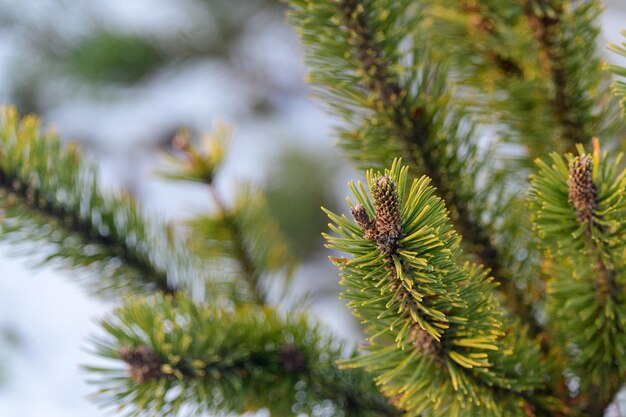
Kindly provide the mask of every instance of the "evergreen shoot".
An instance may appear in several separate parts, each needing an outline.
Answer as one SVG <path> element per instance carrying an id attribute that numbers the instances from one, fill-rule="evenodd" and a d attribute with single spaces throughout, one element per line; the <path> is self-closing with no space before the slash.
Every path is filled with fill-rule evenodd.
<path id="1" fill-rule="evenodd" d="M 342 356 L 343 347 L 318 326 L 311 326 L 301 313 L 284 320 L 272 309 L 250 305 L 224 309 L 214 305 L 200 305 L 181 295 L 175 297 L 156 295 L 148 298 L 129 299 L 110 317 L 101 322 L 106 334 L 93 340 L 97 355 L 117 361 L 116 366 L 107 368 L 87 368 L 97 375 L 93 381 L 100 388 L 95 399 L 104 406 L 119 408 L 127 416 L 168 415 L 201 415 L 205 412 L 228 412 L 241 413 L 267 408 L 273 415 L 310 414 L 383 417 L 400 415 L 377 391 L 370 376 L 362 371 L 339 371 L 334 363 Z M 117 401 L 123 398 L 123 405 Z"/>
<path id="2" fill-rule="evenodd" d="M 344 362 L 344 366 L 359 366 L 372 372 L 383 393 L 392 399 L 392 403 L 409 415 L 454 416 L 474 415 L 495 416 L 505 415 L 502 410 L 511 410 L 507 415 L 524 415 L 527 407 L 542 409 L 545 405 L 538 399 L 534 405 L 528 399 L 528 394 L 542 387 L 538 350 L 532 346 L 524 331 L 511 323 L 505 328 L 501 311 L 495 298 L 495 283 L 481 267 L 460 261 L 460 238 L 452 228 L 443 201 L 437 197 L 428 177 L 408 181 L 408 166 L 402 167 L 397 159 L 391 169 L 382 173 L 369 170 L 366 182 L 373 198 L 368 197 L 364 184 L 350 183 L 357 204 L 350 203 L 354 220 L 328 212 L 336 236 L 326 236 L 329 247 L 350 254 L 350 258 L 333 258 L 341 273 L 341 284 L 346 288 L 343 297 L 358 318 L 362 320 L 369 337 L 363 355 Z M 507 361 L 505 356 L 525 357 L 525 368 Z"/>
<path id="3" fill-rule="evenodd" d="M 604 402 L 608 402 L 621 385 L 626 365 L 623 354 L 626 350 L 626 340 L 623 336 L 626 329 L 626 315 L 623 290 L 626 278 L 624 256 L 626 232 L 623 219 L 626 214 L 626 171 L 618 169 L 622 154 L 612 161 L 606 153 L 600 153 L 599 144 L 595 139 L 593 153 L 589 154 L 579 145 L 577 155 L 567 154 L 565 159 L 554 152 L 549 161 L 538 160 L 539 172 L 533 175 L 530 204 L 534 214 L 534 227 L 544 254 L 544 269 L 547 276 L 547 309 L 558 346 L 570 359 L 570 366 L 581 376 L 581 389 L 592 393 Z"/>
<path id="4" fill-rule="evenodd" d="M 44 244 L 44 249 L 32 254 L 39 263 L 50 262 L 60 266 L 83 269 L 75 278 L 87 285 L 90 291 L 109 295 L 133 292 L 150 293 L 155 291 L 173 293 L 190 284 L 189 280 L 199 278 L 203 275 L 200 271 L 193 271 L 193 261 L 181 251 L 167 225 L 150 223 L 145 220 L 144 215 L 129 196 L 101 192 L 95 168 L 84 161 L 74 145 L 63 146 L 53 131 L 41 133 L 37 117 L 27 116 L 20 120 L 15 108 L 4 108 L 1 115 L 0 146 L 0 196 L 2 207 L 1 238 L 11 241 L 21 251 L 33 251 L 24 245 L 24 241 L 38 241 Z"/>

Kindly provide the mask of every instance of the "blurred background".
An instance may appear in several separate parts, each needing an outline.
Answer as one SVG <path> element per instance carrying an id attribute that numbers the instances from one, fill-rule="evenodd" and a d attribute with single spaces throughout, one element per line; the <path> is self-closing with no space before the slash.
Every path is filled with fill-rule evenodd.
<path id="1" fill-rule="evenodd" d="M 219 121 L 235 127 L 227 162 L 217 182 L 227 197 L 236 179 L 248 179 L 266 190 L 270 204 L 301 263 L 296 273 L 293 291 L 296 295 L 310 294 L 311 309 L 337 333 L 352 339 L 358 338 L 359 330 L 338 299 L 337 272 L 327 261 L 320 234 L 327 222 L 319 206 L 344 209 L 342 201 L 347 192 L 346 180 L 357 176 L 334 147 L 333 120 L 310 95 L 296 34 L 284 22 L 285 6 L 277 0 L 0 0 L 0 102 L 16 104 L 21 113 L 37 113 L 67 141 L 78 142 L 100 166 L 104 185 L 133 194 L 153 216 L 176 220 L 211 209 L 211 202 L 203 187 L 163 181 L 154 174 L 163 166 L 163 154 L 181 127 L 196 133 L 207 132 Z M 87 400 L 91 389 L 78 365 L 93 362 L 84 350 L 86 339 L 97 327 L 94 321 L 110 310 L 113 305 L 87 297 L 62 270 L 34 269 L 7 247 L 0 244 L 0 417 L 96 417 L 106 415 Z M 619 30 L 626 27 L 626 1 L 606 1 L 607 11 L 602 19 L 604 41 L 620 42 Z"/>

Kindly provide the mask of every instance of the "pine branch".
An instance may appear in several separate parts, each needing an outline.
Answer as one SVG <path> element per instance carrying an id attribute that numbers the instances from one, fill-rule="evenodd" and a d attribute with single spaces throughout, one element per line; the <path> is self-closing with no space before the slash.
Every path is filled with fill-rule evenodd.
<path id="1" fill-rule="evenodd" d="M 120 408 L 127 416 L 153 416 L 200 415 L 206 412 L 231 412 L 240 413 L 266 408 L 275 416 L 297 415 L 322 410 L 329 416 L 367 417 L 400 416 L 384 399 L 373 384 L 369 375 L 357 370 L 339 371 L 334 363 L 343 349 L 316 326 L 309 326 L 306 319 L 298 314 L 282 320 L 272 309 L 261 309 L 251 306 L 229 309 L 197 304 L 180 295 L 174 298 L 160 296 L 139 300 L 130 300 L 102 324 L 107 335 L 93 339 L 97 355 L 117 362 L 111 368 L 89 367 L 99 388 L 96 398 L 100 406 Z"/>
<path id="2" fill-rule="evenodd" d="M 615 135 L 622 123 L 615 111 L 615 103 L 610 94 L 608 78 L 596 49 L 599 33 L 597 21 L 602 8 L 600 1 L 568 2 L 545 0 L 527 0 L 513 4 L 504 2 L 472 2 L 464 0 L 431 1 L 428 13 L 437 19 L 431 27 L 433 41 L 445 45 L 455 65 L 456 80 L 469 91 L 464 96 L 469 105 L 488 122 L 506 125 L 500 134 L 503 140 L 523 145 L 528 155 L 519 159 L 527 169 L 534 159 L 554 150 L 560 152 L 573 151 L 576 143 L 588 143 L 592 136 L 609 137 Z"/>
<path id="3" fill-rule="evenodd" d="M 435 51 L 428 50 L 417 33 L 422 25 L 422 13 L 419 5 L 409 1 L 388 1 L 373 3 L 359 0 L 321 1 L 292 0 L 290 20 L 297 28 L 307 48 L 305 53 L 312 68 L 311 80 L 333 111 L 342 116 L 350 127 L 340 130 L 341 144 L 360 165 L 365 167 L 389 165 L 396 155 L 402 155 L 415 171 L 429 176 L 451 211 L 451 217 L 465 238 L 469 253 L 475 254 L 481 263 L 490 268 L 501 284 L 512 311 L 530 324 L 537 332 L 540 327 L 520 291 L 516 288 L 512 273 L 501 262 L 504 257 L 491 238 L 491 231 L 475 213 L 490 212 L 492 207 L 482 206 L 488 199 L 477 191 L 476 177 L 489 159 L 486 155 L 479 155 L 472 138 L 472 125 L 461 110 L 450 105 L 451 96 L 447 86 L 447 69 Z"/>
<path id="4" fill-rule="evenodd" d="M 626 341 L 623 336 L 626 330 L 626 301 L 620 289 L 626 284 L 626 267 L 623 254 L 625 248 L 626 228 L 624 220 L 626 213 L 626 171 L 617 173 L 621 155 L 613 162 L 609 162 L 606 154 L 601 154 L 596 140 L 593 157 L 579 147 L 579 156 L 566 155 L 570 166 L 557 154 L 551 154 L 552 166 L 538 160 L 539 174 L 533 175 L 530 205 L 534 212 L 535 229 L 545 255 L 545 270 L 548 277 L 548 312 L 559 343 L 572 359 L 572 368 L 581 378 L 584 409 L 591 415 L 598 415 L 605 410 L 622 384 L 626 365 L 623 353 L 626 348 Z"/>
<path id="5" fill-rule="evenodd" d="M 561 128 L 560 138 L 566 144 L 565 151 L 574 151 L 576 143 L 588 143 L 592 136 L 600 134 L 593 119 L 597 102 L 588 98 L 589 93 L 597 89 L 605 77 L 601 73 L 601 62 L 596 53 L 597 37 L 600 31 L 595 23 L 600 12 L 600 3 L 592 1 L 580 6 L 571 6 L 574 10 L 567 10 L 561 1 L 527 0 L 526 13 L 531 28 L 542 50 L 543 66 L 551 77 L 553 88 L 550 107 L 553 111 L 553 117 Z"/>
<path id="6" fill-rule="evenodd" d="M 504 35 L 500 29 L 500 22 L 496 21 L 493 16 L 485 12 L 486 6 L 480 4 L 475 2 L 464 0 L 458 0 L 459 8 L 465 15 L 470 26 L 469 30 L 475 31 L 481 40 L 490 39 L 501 39 Z M 475 48 L 479 54 L 485 56 L 487 62 L 493 67 L 498 70 L 503 77 L 516 79 L 524 77 L 525 68 L 516 62 L 515 58 L 510 56 L 511 52 L 501 48 L 494 48 L 487 42 L 475 42 Z"/>
<path id="7" fill-rule="evenodd" d="M 222 198 L 214 184 L 208 184 L 210 193 L 219 211 L 219 214 L 225 226 L 229 229 L 235 251 L 236 257 L 240 263 L 244 278 L 247 282 L 252 291 L 251 292 L 255 302 L 260 305 L 267 305 L 267 296 L 260 284 L 261 278 L 253 262 L 252 257 L 247 248 L 239 226 L 232 217 L 232 215 L 223 201 Z"/>
<path id="8" fill-rule="evenodd" d="M 40 133 L 37 119 L 31 115 L 20 120 L 15 108 L 5 108 L 2 112 L 2 124 L 0 134 L 0 179 L 1 237 L 27 252 L 34 252 L 33 248 L 25 248 L 24 241 L 37 241 L 45 243 L 45 250 L 37 249 L 37 258 L 44 262 L 54 262 L 65 267 L 83 267 L 97 276 L 92 280 L 84 280 L 92 291 L 109 295 L 130 292 L 150 293 L 156 291 L 171 294 L 188 285 L 186 274 L 191 272 L 188 258 L 175 248 L 176 244 L 166 226 L 148 224 L 134 202 L 129 197 L 104 194 L 100 191 L 95 169 L 84 163 L 75 147 L 62 145 L 54 133 Z"/>
<path id="9" fill-rule="evenodd" d="M 238 184 L 239 191 L 232 208 L 228 207 L 219 191 L 215 182 L 215 176 L 226 152 L 226 146 L 230 134 L 225 128 L 218 128 L 212 135 L 204 137 L 201 146 L 192 145 L 188 136 L 184 134 L 178 135 L 175 145 L 182 155 L 173 155 L 172 161 L 177 170 L 164 174 L 168 178 L 199 182 L 206 185 L 218 212 L 210 215 L 200 215 L 188 221 L 187 225 L 191 233 L 189 245 L 196 253 L 217 263 L 221 260 L 233 261 L 237 265 L 235 273 L 246 281 L 250 290 L 250 296 L 257 305 L 264 305 L 268 303 L 266 291 L 267 279 L 269 275 L 278 273 L 289 279 L 295 265 L 295 259 L 292 255 L 275 219 L 270 212 L 263 194 L 245 184 Z"/>
<path id="10" fill-rule="evenodd" d="M 449 416 L 476 415 L 495 416 L 506 410 L 509 415 L 527 416 L 525 410 L 532 409 L 546 413 L 566 410 L 556 401 L 541 394 L 541 376 L 539 352 L 522 329 L 511 323 L 509 333 L 503 331 L 501 310 L 492 295 L 496 286 L 483 270 L 471 265 L 458 266 L 460 255 L 459 236 L 455 233 L 446 214 L 444 202 L 436 196 L 426 177 L 408 183 L 408 167 L 401 168 L 397 160 L 391 169 L 381 173 L 368 172 L 367 179 L 373 202 L 368 197 L 364 185 L 349 184 L 358 204 L 349 201 L 356 224 L 344 217 L 328 212 L 334 236 L 325 235 L 330 248 L 351 254 L 351 258 L 332 258 L 340 269 L 341 283 L 345 288 L 342 297 L 348 300 L 348 305 L 363 322 L 370 337 L 363 355 L 347 361 L 344 365 L 362 367 L 376 375 L 376 381 L 392 403 L 410 415 Z"/>
<path id="11" fill-rule="evenodd" d="M 497 2 L 474 2 L 462 0 L 438 1 L 428 2 L 427 14 L 435 18 L 433 23 L 426 27 L 432 42 L 443 46 L 454 64 L 454 82 L 462 86 L 458 97 L 487 123 L 494 125 L 499 131 L 501 143 L 510 142 L 525 146 L 527 155 L 507 157 L 507 166 L 511 175 L 506 179 L 510 187 L 527 188 L 518 172 L 525 173 L 533 160 L 553 150 L 571 150 L 576 142 L 587 143 L 593 134 L 611 138 L 621 123 L 609 94 L 607 79 L 597 52 L 599 2 L 574 3 L 565 7 L 563 2 L 537 1 L 531 0 L 517 3 Z M 515 215 L 505 208 L 502 218 L 494 218 L 496 222 L 505 221 L 506 226 L 492 232 L 492 237 L 498 244 L 498 255 L 502 263 L 514 271 L 511 275 L 527 286 L 526 302 L 540 305 L 543 294 L 538 261 L 526 232 L 530 225 L 527 213 L 519 209 L 523 205 L 521 199 L 513 196 L 511 203 L 504 206 L 515 210 Z M 547 352 L 549 339 L 540 323 L 530 330 L 544 336 Z M 529 253 L 528 258 L 521 262 L 515 259 L 521 253 Z"/>
<path id="12" fill-rule="evenodd" d="M 268 304 L 267 287 L 278 278 L 288 283 L 296 266 L 296 262 L 275 218 L 270 211 L 264 193 L 240 182 L 232 208 L 227 207 L 214 184 L 207 184 L 217 207 L 217 213 L 197 216 L 187 222 L 187 227 L 192 231 L 189 242 L 190 247 L 201 256 L 210 258 L 219 263 L 221 259 L 227 268 L 246 281 L 251 292 L 251 296 L 258 305 Z"/>

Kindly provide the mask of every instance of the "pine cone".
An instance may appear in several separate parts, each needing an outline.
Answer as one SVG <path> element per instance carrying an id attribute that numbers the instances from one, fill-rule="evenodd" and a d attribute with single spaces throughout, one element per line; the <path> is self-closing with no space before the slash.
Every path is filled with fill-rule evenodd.
<path id="1" fill-rule="evenodd" d="M 364 238 L 368 240 L 375 240 L 377 232 L 375 225 L 375 220 L 370 218 L 363 206 L 359 204 L 350 210 L 353 217 L 359 226 L 364 232 Z"/>
<path id="2" fill-rule="evenodd" d="M 375 205 L 376 211 L 376 218 L 375 222 L 377 233 L 376 239 L 382 252 L 388 254 L 394 252 L 397 247 L 397 241 L 401 238 L 402 234 L 399 197 L 396 183 L 388 176 L 383 176 L 375 180 L 371 190 Z"/>
<path id="3" fill-rule="evenodd" d="M 582 155 L 575 158 L 570 162 L 568 183 L 569 191 L 569 200 L 574 206 L 577 212 L 577 219 L 581 222 L 587 222 L 591 220 L 597 207 L 596 202 L 597 189 L 592 178 L 593 163 L 590 155 Z"/>
<path id="4" fill-rule="evenodd" d="M 402 232 L 400 210 L 400 202 L 396 183 L 388 176 L 383 176 L 376 179 L 371 187 L 371 191 L 374 201 L 376 213 L 375 219 L 371 219 L 363 206 L 359 204 L 351 209 L 351 214 L 359 226 L 364 232 L 364 238 L 368 240 L 374 240 L 383 254 L 390 254 L 395 253 L 398 247 L 398 241 L 402 236 Z"/>
<path id="5" fill-rule="evenodd" d="M 140 384 L 151 379 L 157 379 L 161 377 L 161 361 L 157 354 L 150 348 L 146 346 L 141 346 L 137 347 L 123 347 L 119 350 L 120 358 L 130 365 L 130 369 L 131 377 L 136 383 Z"/>

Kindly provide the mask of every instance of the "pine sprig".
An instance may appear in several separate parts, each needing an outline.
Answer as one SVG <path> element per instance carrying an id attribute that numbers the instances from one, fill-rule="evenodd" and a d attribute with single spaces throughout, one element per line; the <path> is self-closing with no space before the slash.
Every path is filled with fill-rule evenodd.
<path id="1" fill-rule="evenodd" d="M 298 30 L 307 48 L 304 53 L 311 64 L 310 81 L 333 112 L 342 117 L 349 126 L 339 129 L 340 144 L 361 167 L 382 167 L 390 165 L 396 156 L 404 153 L 412 168 L 430 176 L 446 198 L 452 210 L 458 213 L 460 227 L 471 229 L 473 221 L 465 211 L 469 194 L 476 190 L 471 183 L 477 169 L 477 151 L 471 139 L 472 127 L 468 120 L 464 120 L 461 109 L 455 109 L 450 102 L 451 96 L 447 88 L 445 65 L 429 65 L 434 61 L 432 52 L 426 49 L 416 33 L 423 17 L 420 7 L 407 0 L 378 2 L 375 7 L 370 1 L 350 0 L 317 2 L 303 0 L 291 2 L 290 20 Z"/>
<path id="2" fill-rule="evenodd" d="M 493 155 L 477 150 L 473 122 L 462 107 L 453 104 L 454 94 L 449 82 L 451 75 L 449 67 L 435 48 L 428 47 L 423 31 L 426 22 L 423 5 L 409 0 L 391 1 L 348 0 L 332 1 L 290 0 L 289 20 L 297 29 L 306 47 L 305 56 L 311 68 L 310 81 L 331 110 L 346 122 L 339 130 L 340 145 L 361 168 L 389 166 L 394 158 L 401 155 L 415 173 L 428 175 L 451 212 L 451 218 L 465 239 L 467 250 L 493 271 L 494 277 L 502 283 L 501 288 L 512 310 L 535 327 L 539 327 L 513 278 L 513 270 L 509 270 L 504 262 L 506 249 L 496 243 L 504 239 L 494 239 L 496 233 L 485 219 L 499 210 L 507 211 L 502 197 L 489 201 L 489 191 L 498 191 L 489 185 L 482 190 L 477 181 L 479 175 L 491 175 L 486 165 Z"/>
<path id="3" fill-rule="evenodd" d="M 552 88 L 549 102 L 554 120 L 558 123 L 557 140 L 551 142 L 556 150 L 562 143 L 567 151 L 574 151 L 576 143 L 589 143 L 592 136 L 609 133 L 601 130 L 615 112 L 612 99 L 610 100 L 607 75 L 602 69 L 602 62 L 597 53 L 597 41 L 600 31 L 597 21 L 602 8 L 601 1 L 591 1 L 578 4 L 566 5 L 559 1 L 543 2 L 535 0 L 528 0 L 525 13 L 542 52 L 543 66 L 548 73 Z"/>
<path id="4" fill-rule="evenodd" d="M 532 347 L 530 339 L 505 336 L 501 311 L 493 297 L 495 284 L 485 271 L 469 264 L 457 266 L 460 256 L 460 238 L 452 228 L 443 202 L 425 177 L 408 183 L 408 167 L 402 168 L 397 160 L 390 170 L 381 173 L 367 172 L 368 185 L 374 200 L 369 199 L 365 185 L 350 183 L 357 203 L 348 200 L 354 214 L 355 208 L 362 207 L 370 219 L 377 219 L 388 210 L 384 205 L 394 206 L 398 203 L 403 237 L 396 241 L 391 251 L 370 237 L 359 223 L 354 223 L 346 217 L 327 212 L 332 222 L 330 226 L 335 235 L 325 235 L 329 247 L 349 254 L 351 258 L 332 258 L 340 269 L 341 283 L 346 289 L 342 295 L 356 316 L 362 320 L 369 336 L 363 355 L 345 362 L 343 366 L 362 367 L 376 375 L 376 381 L 392 403 L 410 415 L 449 416 L 474 415 L 499 416 L 505 410 L 522 410 L 527 402 L 525 395 L 540 386 L 541 373 L 536 367 L 539 362 L 537 349 Z M 531 359 L 515 371 L 508 357 L 513 354 Z M 544 408 L 540 400 L 532 407 Z M 388 190 L 380 193 L 381 184 Z"/>
<path id="5" fill-rule="evenodd" d="M 328 416 L 373 417 L 400 416 L 398 412 L 386 402 L 373 384 L 370 376 L 359 370 L 339 371 L 334 363 L 344 349 L 316 326 L 310 326 L 304 316 L 296 315 L 284 320 L 272 309 L 245 306 L 230 310 L 194 303 L 181 294 L 174 298 L 166 296 L 129 300 L 110 317 L 101 322 L 105 335 L 93 339 L 97 355 L 117 362 L 110 367 L 87 367 L 93 374 L 93 381 L 99 388 L 95 398 L 103 407 L 116 407 L 128 416 L 151 416 L 202 415 L 207 412 L 229 412 L 242 413 L 266 408 L 275 416 L 323 413 Z"/>
<path id="6" fill-rule="evenodd" d="M 198 255 L 213 259 L 218 263 L 220 258 L 226 262 L 225 268 L 244 278 L 248 283 L 255 299 L 260 304 L 267 303 L 267 286 L 271 285 L 272 277 L 282 277 L 288 281 L 295 267 L 295 260 L 275 219 L 269 211 L 265 197 L 262 192 L 244 184 L 239 184 L 239 190 L 232 208 L 226 205 L 214 185 L 210 185 L 218 211 L 213 214 L 196 216 L 186 223 L 191 232 L 189 245 Z"/>
<path id="7" fill-rule="evenodd" d="M 436 18 L 435 23 L 429 29 L 435 43 L 443 44 L 454 64 L 459 83 L 471 91 L 461 96 L 473 110 L 484 116 L 483 121 L 504 125 L 499 134 L 503 140 L 524 146 L 528 154 L 518 158 L 524 168 L 531 167 L 534 159 L 555 150 L 559 152 L 574 151 L 575 143 L 588 143 L 595 134 L 605 137 L 615 134 L 621 122 L 610 93 L 609 80 L 597 48 L 599 34 L 598 17 L 602 9 L 601 1 L 571 2 L 529 0 L 512 4 L 496 1 L 475 2 L 464 0 L 432 1 L 426 13 Z"/>
<path id="8" fill-rule="evenodd" d="M 288 282 L 295 267 L 296 262 L 274 216 L 269 210 L 265 196 L 261 191 L 245 183 L 236 184 L 238 190 L 232 207 L 226 203 L 215 181 L 215 177 L 226 153 L 227 143 L 230 139 L 230 132 L 222 126 L 211 134 L 204 137 L 200 145 L 193 144 L 188 136 L 181 133 L 175 142 L 180 155 L 173 154 L 170 158 L 175 169 L 164 173 L 165 177 L 172 179 L 199 182 L 207 186 L 216 209 L 214 213 L 196 216 L 186 222 L 189 233 L 189 247 L 199 256 L 211 260 L 215 265 L 220 264 L 227 270 L 246 281 L 249 287 L 251 296 L 258 305 L 268 304 L 267 291 L 272 276 L 282 276 Z"/>
<path id="9" fill-rule="evenodd" d="M 176 239 L 166 225 L 148 223 L 131 197 L 103 193 L 100 189 L 95 169 L 83 161 L 76 148 L 70 145 L 64 146 L 53 132 L 41 133 L 36 116 L 26 116 L 21 120 L 15 108 L 3 108 L 0 135 L 0 236 L 29 254 L 36 251 L 24 245 L 26 241 L 44 242 L 44 249 L 38 248 L 35 256 L 38 261 L 68 267 L 82 267 L 85 273 L 80 279 L 92 292 L 104 294 L 118 294 L 130 292 L 150 293 L 156 291 L 173 294 L 191 282 L 191 274 L 202 274 L 194 270 L 191 260 L 177 248 Z"/>
<path id="10" fill-rule="evenodd" d="M 598 142 L 594 141 L 594 154 L 588 154 L 579 146 L 579 156 L 566 155 L 566 159 L 556 154 L 551 154 L 552 164 L 538 160 L 539 172 L 531 177 L 532 185 L 529 204 L 533 212 L 534 227 L 545 257 L 544 270 L 547 276 L 548 312 L 562 348 L 573 359 L 573 369 L 580 375 L 583 392 L 593 392 L 588 400 L 587 411 L 603 410 L 611 400 L 622 382 L 626 366 L 623 354 L 626 350 L 626 339 L 622 336 L 626 330 L 626 301 L 621 290 L 626 284 L 626 273 L 623 254 L 626 249 L 626 171 L 618 171 L 622 154 L 611 162 L 606 153 L 600 154 Z"/>

